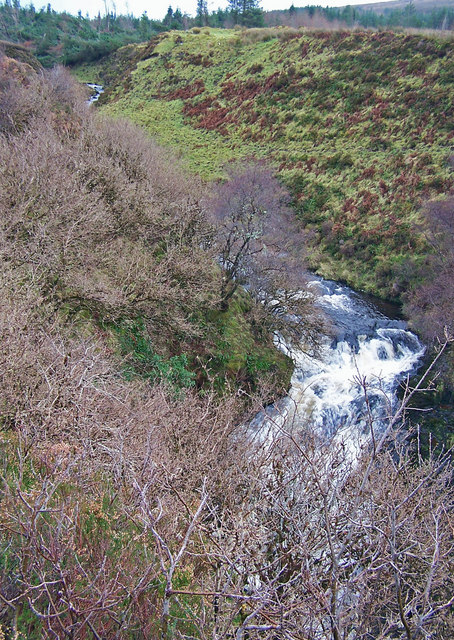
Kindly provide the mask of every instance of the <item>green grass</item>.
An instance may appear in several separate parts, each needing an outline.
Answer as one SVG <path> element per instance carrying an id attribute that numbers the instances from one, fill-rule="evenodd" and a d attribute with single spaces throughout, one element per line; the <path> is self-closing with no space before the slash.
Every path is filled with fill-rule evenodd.
<path id="1" fill-rule="evenodd" d="M 251 302 L 248 295 L 240 291 L 236 293 L 231 302 L 227 311 L 215 311 L 210 314 L 209 320 L 216 328 L 218 336 L 209 366 L 212 372 L 218 379 L 220 374 L 228 377 L 245 378 L 254 385 L 261 373 L 272 373 L 277 375 L 282 389 L 286 389 L 289 385 L 291 373 L 293 369 L 290 359 L 285 356 L 272 345 L 264 340 L 259 340 L 252 330 L 248 314 L 251 310 Z"/>
<path id="2" fill-rule="evenodd" d="M 146 128 L 149 133 L 157 138 L 160 143 L 173 149 L 180 155 L 184 166 L 189 170 L 198 173 L 205 178 L 222 175 L 220 168 L 222 164 L 234 158 L 235 155 L 224 142 L 222 136 L 212 131 L 198 131 L 185 124 L 181 111 L 181 101 L 177 100 L 166 104 L 158 103 L 151 108 L 139 93 L 126 102 L 121 112 L 121 117 L 125 117 Z M 218 167 L 218 172 L 213 171 L 213 167 Z M 110 112 L 110 108 L 106 107 L 105 111 Z M 114 111 L 118 116 L 118 110 Z"/>
<path id="3" fill-rule="evenodd" d="M 154 345 L 148 332 L 146 318 L 126 319 L 111 323 L 100 320 L 98 324 L 112 350 L 120 360 L 122 374 L 127 381 L 140 378 L 152 384 L 164 383 L 176 397 L 195 385 L 202 390 L 214 384 L 217 391 L 223 393 L 233 387 L 251 391 L 256 390 L 265 377 L 268 381 L 270 399 L 280 395 L 288 389 L 293 371 L 293 362 L 273 345 L 272 337 L 263 325 L 254 321 L 254 302 L 246 292 L 240 288 L 232 298 L 227 310 L 213 309 L 193 319 L 203 333 L 203 337 L 192 342 L 169 344 L 166 354 L 162 350 L 162 345 Z M 175 348 L 182 349 L 181 353 L 175 353 Z"/>
<path id="4" fill-rule="evenodd" d="M 195 373 L 188 369 L 188 356 L 184 353 L 166 358 L 156 352 L 150 338 L 147 334 L 145 324 L 142 319 L 131 321 L 126 321 L 121 324 L 117 324 L 112 327 L 119 349 L 120 353 L 124 360 L 123 373 L 128 380 L 138 377 L 144 378 L 153 384 L 158 383 L 165 383 L 177 394 L 184 389 L 194 386 Z"/>
<path id="5" fill-rule="evenodd" d="M 222 165 L 230 160 L 250 156 L 265 158 L 272 163 L 292 192 L 296 212 L 305 228 L 312 232 L 311 265 L 325 276 L 345 279 L 351 284 L 385 297 L 393 297 L 402 285 L 401 266 L 406 256 L 422 256 L 428 250 L 414 229 L 422 202 L 447 192 L 452 184 L 452 170 L 448 162 L 454 131 L 452 123 L 453 105 L 453 42 L 426 36 L 368 32 L 292 33 L 283 29 L 250 30 L 244 32 L 211 29 L 194 32 L 164 34 L 146 48 L 143 59 L 115 81 L 102 109 L 113 115 L 127 117 L 146 127 L 160 142 L 178 150 L 189 169 L 210 180 L 222 176 Z"/>
<path id="6" fill-rule="evenodd" d="M 270 336 L 259 329 L 254 332 L 254 324 L 251 320 L 253 305 L 249 295 L 239 289 L 230 301 L 229 307 L 226 311 L 214 310 L 209 313 L 207 319 L 210 335 L 209 341 L 212 345 L 203 359 L 209 376 L 213 379 L 219 390 L 223 390 L 228 381 L 232 381 L 253 391 L 265 373 L 271 381 L 276 394 L 288 389 L 293 369 L 293 363 L 289 358 L 275 348 L 271 341 Z"/>

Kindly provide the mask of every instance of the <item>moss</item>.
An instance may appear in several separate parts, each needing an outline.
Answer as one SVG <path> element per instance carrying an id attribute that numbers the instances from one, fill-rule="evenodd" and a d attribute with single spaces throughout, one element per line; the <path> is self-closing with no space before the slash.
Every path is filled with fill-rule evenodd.
<path id="1" fill-rule="evenodd" d="M 261 331 L 255 324 L 253 318 L 253 302 L 245 291 L 238 291 L 232 299 L 226 311 L 217 310 L 210 313 L 207 319 L 215 333 L 213 347 L 206 361 L 209 372 L 215 379 L 220 389 L 224 387 L 226 381 L 233 380 L 251 390 L 255 389 L 264 375 L 268 377 L 274 390 L 274 395 L 278 395 L 289 388 L 291 376 L 293 372 L 293 361 L 275 348 L 270 335 Z"/>

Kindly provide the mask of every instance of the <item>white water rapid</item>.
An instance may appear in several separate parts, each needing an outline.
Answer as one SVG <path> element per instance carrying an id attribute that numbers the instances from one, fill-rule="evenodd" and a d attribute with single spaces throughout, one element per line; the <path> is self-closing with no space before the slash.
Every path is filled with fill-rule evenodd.
<path id="1" fill-rule="evenodd" d="M 330 336 L 324 336 L 319 353 L 315 356 L 309 355 L 298 348 L 279 343 L 280 348 L 290 355 L 295 363 L 295 368 L 288 397 L 265 412 L 268 417 L 258 416 L 251 426 L 256 429 L 261 425 L 263 436 L 281 426 L 286 429 L 298 430 L 309 427 L 316 430 L 319 434 L 346 443 L 355 450 L 370 438 L 370 421 L 368 417 L 368 405 L 375 429 L 378 433 L 397 402 L 396 392 L 399 384 L 406 375 L 414 371 L 425 349 L 415 335 L 408 331 L 404 321 L 387 317 L 376 306 L 347 287 L 334 282 L 314 279 L 309 284 L 332 328 Z M 361 380 L 367 383 L 367 403 L 363 386 Z"/>
<path id="2" fill-rule="evenodd" d="M 102 93 L 104 92 L 104 90 L 103 86 L 92 83 L 86 83 L 86 84 L 93 92 L 88 101 L 89 105 L 97 101 Z"/>

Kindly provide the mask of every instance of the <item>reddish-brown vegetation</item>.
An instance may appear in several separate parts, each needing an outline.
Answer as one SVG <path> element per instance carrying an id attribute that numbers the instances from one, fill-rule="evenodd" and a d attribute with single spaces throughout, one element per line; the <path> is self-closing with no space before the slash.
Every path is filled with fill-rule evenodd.
<path id="1" fill-rule="evenodd" d="M 450 197 L 442 200 L 429 202 L 425 207 L 426 236 L 433 249 L 433 254 L 428 257 L 421 269 L 420 277 L 423 283 L 411 290 L 406 297 L 406 309 L 411 317 L 414 324 L 423 334 L 430 341 L 442 340 L 446 332 L 454 332 L 454 299 L 452 292 L 454 277 L 454 198 Z"/>
<path id="2" fill-rule="evenodd" d="M 0 146 L 0 340 L 0 636 L 13 639 L 126 640 L 132 638 L 269 640 L 304 637 L 328 640 L 436 637 L 445 640 L 453 637 L 453 481 L 450 454 L 423 459 L 398 430 L 408 396 L 379 432 L 370 412 L 359 429 L 370 434 L 372 446 L 358 446 L 355 460 L 346 441 L 321 438 L 292 420 L 292 408 L 286 408 L 286 423 L 277 405 L 268 410 L 268 429 L 249 420 L 263 405 L 259 392 L 245 403 L 246 390 L 217 394 L 205 383 L 203 390 L 173 389 L 130 372 L 131 353 L 120 353 L 111 328 L 127 331 L 141 318 L 148 344 L 164 353 L 192 344 L 203 350 L 210 317 L 244 275 L 275 313 L 275 327 L 299 300 L 283 294 L 291 276 L 297 284 L 301 266 L 291 253 L 299 239 L 292 226 L 284 192 L 266 166 L 250 164 L 232 168 L 229 182 L 217 185 L 210 209 L 220 231 L 212 252 L 213 233 L 200 204 L 201 184 L 185 176 L 172 159 L 131 125 L 92 118 L 65 73 L 60 70 L 31 82 L 29 95 L 21 84 L 7 84 L 14 93 L 2 98 Z M 452 202 L 448 200 L 428 208 L 428 236 L 439 258 L 441 284 L 452 275 Z M 349 257 L 353 251 L 345 219 L 321 221 L 321 231 Z M 390 214 L 373 229 L 358 228 L 365 245 L 372 246 L 399 218 Z M 361 203 L 372 212 L 379 194 L 363 188 L 360 202 L 345 200 L 344 213 L 354 214 Z M 330 153 L 329 162 L 334 168 L 349 158 Z M 226 280 L 211 259 L 222 254 Z M 241 325 L 236 317 L 236 333 L 222 356 L 235 346 Z M 148 351 L 140 351 L 137 359 L 143 368 Z M 325 191 L 312 192 L 325 207 Z M 143 336 L 133 332 L 130 340 L 137 345 Z M 357 379 L 367 398 L 367 382 Z M 446 295 L 440 308 L 450 311 Z M 258 356 L 248 353 L 250 367 Z"/>
<path id="3" fill-rule="evenodd" d="M 193 84 L 176 90 L 176 91 L 170 93 L 165 97 L 169 100 L 173 100 L 180 99 L 186 100 L 190 98 L 194 98 L 204 92 L 205 88 L 204 83 L 202 79 L 196 80 Z"/>

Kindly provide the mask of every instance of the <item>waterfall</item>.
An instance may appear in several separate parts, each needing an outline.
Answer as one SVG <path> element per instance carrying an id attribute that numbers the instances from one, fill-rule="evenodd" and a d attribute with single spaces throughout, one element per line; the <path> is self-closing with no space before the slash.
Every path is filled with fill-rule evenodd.
<path id="1" fill-rule="evenodd" d="M 378 433 L 396 405 L 398 386 L 405 376 L 415 371 L 424 351 L 424 347 L 401 319 L 388 317 L 377 306 L 347 287 L 334 282 L 314 278 L 308 285 L 315 295 L 317 302 L 331 327 L 328 335 L 323 335 L 320 349 L 316 355 L 306 353 L 297 345 L 288 345 L 277 339 L 277 345 L 293 359 L 295 366 L 288 397 L 255 418 L 251 426 L 256 430 L 261 429 L 264 437 L 279 426 L 294 430 L 312 428 L 323 436 L 341 441 L 356 450 L 370 439 L 370 422 L 373 421 L 373 427 Z M 367 403 L 364 387 L 367 386 Z"/>

